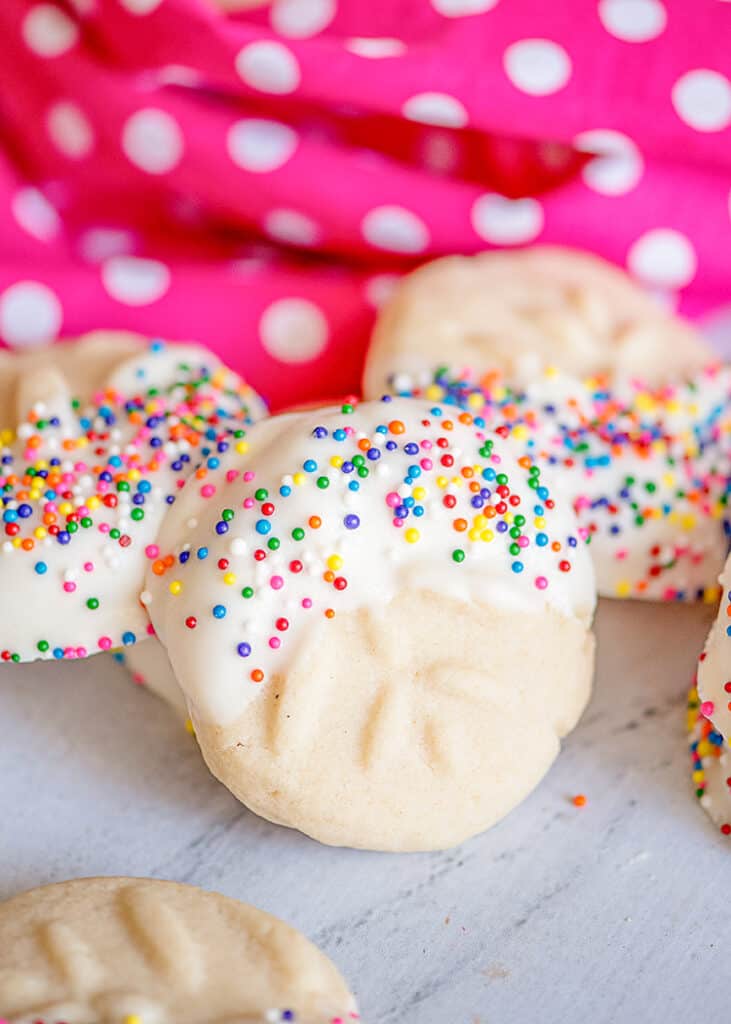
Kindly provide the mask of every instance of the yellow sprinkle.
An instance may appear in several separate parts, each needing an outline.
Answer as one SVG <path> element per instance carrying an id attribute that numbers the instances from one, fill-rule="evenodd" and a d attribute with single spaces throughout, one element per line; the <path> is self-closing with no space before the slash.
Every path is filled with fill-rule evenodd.
<path id="1" fill-rule="evenodd" d="M 493 540 L 495 535 L 492 530 L 488 529 L 482 531 L 480 535 L 480 539 L 484 542 L 489 542 Z"/>
<path id="2" fill-rule="evenodd" d="M 191 719 L 187 717 L 185 723 L 185 728 L 187 732 L 191 735 L 195 736 L 195 729 Z M 127 1018 L 128 1023 L 132 1018 Z M 135 1020 L 139 1020 L 139 1018 L 134 1018 Z"/>
<path id="3" fill-rule="evenodd" d="M 703 603 L 712 605 L 716 603 L 720 595 L 720 586 L 717 584 L 713 584 L 705 588 L 703 594 Z"/>
<path id="4" fill-rule="evenodd" d="M 239 440 L 235 447 L 236 453 L 241 454 L 247 453 L 249 449 L 249 445 L 247 441 L 243 440 Z"/>
<path id="5" fill-rule="evenodd" d="M 226 572 L 223 577 L 223 582 L 228 585 L 233 585 L 236 581 L 236 577 L 235 573 L 231 572 Z"/>
<path id="6" fill-rule="evenodd" d="M 534 519 L 534 524 L 535 528 L 542 530 L 546 524 L 545 517 L 539 516 Z"/>
<path id="7" fill-rule="evenodd" d="M 140 479 L 141 473 L 139 469 L 131 468 L 127 474 L 129 480 L 136 481 Z"/>
<path id="8" fill-rule="evenodd" d="M 454 486 L 458 487 L 462 487 L 464 484 L 464 479 L 460 476 L 456 476 L 452 478 L 451 482 Z"/>
<path id="9" fill-rule="evenodd" d="M 0 432 L 0 441 L 4 444 L 10 444 L 14 440 L 15 436 L 14 432 L 10 429 L 5 429 Z"/>
<path id="10" fill-rule="evenodd" d="M 330 465 L 336 468 L 340 468 L 344 460 L 341 456 L 331 456 Z"/>
<path id="11" fill-rule="evenodd" d="M 681 525 L 684 530 L 689 531 L 693 530 L 697 524 L 697 520 L 696 516 L 691 513 L 687 513 L 681 517 Z"/>
<path id="12" fill-rule="evenodd" d="M 636 405 L 637 409 L 644 412 L 653 410 L 656 404 L 652 396 L 646 393 L 639 393 L 636 397 Z"/>
<path id="13" fill-rule="evenodd" d="M 420 535 L 419 531 L 415 528 L 408 528 L 405 533 L 405 538 L 407 542 L 412 544 L 418 542 Z"/>
<path id="14" fill-rule="evenodd" d="M 306 479 L 306 475 L 302 472 L 298 472 L 293 475 L 293 480 L 294 484 L 298 486 L 303 484 Z"/>
<path id="15" fill-rule="evenodd" d="M 173 580 L 169 585 L 169 590 L 171 594 L 175 595 L 179 594 L 182 590 L 183 585 L 180 580 Z"/>
<path id="16" fill-rule="evenodd" d="M 447 478 L 443 476 L 436 477 L 436 483 L 439 488 L 443 489 L 447 487 L 449 482 Z"/>
<path id="17" fill-rule="evenodd" d="M 419 501 L 423 500 L 426 496 L 426 488 L 419 486 L 414 488 L 412 493 L 415 500 Z"/>
<path id="18" fill-rule="evenodd" d="M 444 397 L 444 389 L 440 386 L 433 383 L 427 387 L 424 393 L 425 397 L 426 398 L 431 401 L 437 401 Z"/>
<path id="19" fill-rule="evenodd" d="M 529 433 L 528 429 L 525 424 L 517 424 L 513 427 L 512 436 L 518 440 L 523 440 L 528 437 Z"/>
<path id="20" fill-rule="evenodd" d="M 47 531 L 44 527 L 38 526 L 34 531 L 34 537 L 40 540 L 45 539 L 47 535 Z"/>
<path id="21" fill-rule="evenodd" d="M 473 528 L 469 530 L 468 534 L 468 538 L 472 541 L 477 541 L 480 536 L 480 530 Z"/>
<path id="22" fill-rule="evenodd" d="M 60 514 L 65 516 L 70 514 L 74 509 L 73 503 L 66 501 L 59 505 L 59 510 Z"/>
<path id="23" fill-rule="evenodd" d="M 631 584 L 627 581 L 619 581 L 615 587 L 615 591 L 618 597 L 624 597 L 628 596 L 631 592 Z"/>
<path id="24" fill-rule="evenodd" d="M 19 548 L 22 542 L 21 538 L 16 536 L 12 541 L 13 547 L 18 548 Z"/>
<path id="25" fill-rule="evenodd" d="M 558 371 L 557 367 L 553 366 L 548 366 L 545 370 L 544 374 L 548 379 L 553 378 L 557 376 L 559 371 Z"/>
<path id="26" fill-rule="evenodd" d="M 488 521 L 486 516 L 480 513 L 475 516 L 473 521 L 474 527 L 478 529 L 482 529 L 486 526 Z"/>
<path id="27" fill-rule="evenodd" d="M 139 1015 L 134 1014 L 132 1015 L 127 1015 L 124 1019 L 124 1024 L 142 1024 L 142 1021 Z"/>
<path id="28" fill-rule="evenodd" d="M 665 472 L 661 478 L 661 482 L 665 487 L 670 488 L 675 485 L 675 474 L 669 472 Z"/>
<path id="29" fill-rule="evenodd" d="M 330 570 L 336 571 L 340 569 L 343 565 L 343 561 L 342 557 L 336 554 L 332 554 L 327 560 L 327 565 Z"/>
<path id="30" fill-rule="evenodd" d="M 485 403 L 485 398 L 481 393 L 477 392 L 472 392 L 469 396 L 468 400 L 468 404 L 471 408 L 478 409 L 482 407 Z"/>

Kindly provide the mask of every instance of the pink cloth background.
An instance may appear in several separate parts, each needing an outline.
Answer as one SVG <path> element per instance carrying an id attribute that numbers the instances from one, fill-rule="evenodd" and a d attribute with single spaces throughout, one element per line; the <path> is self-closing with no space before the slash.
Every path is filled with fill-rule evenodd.
<path id="1" fill-rule="evenodd" d="M 277 0 L 261 11 L 226 17 L 207 0 L 3 0 L 0 11 L 3 64 L 0 97 L 0 339 L 9 346 L 23 347 L 98 327 L 123 327 L 172 338 L 201 340 L 229 361 L 277 405 L 355 390 L 374 313 L 398 274 L 430 256 L 541 241 L 587 247 L 628 268 L 663 299 L 694 317 L 731 303 L 731 3 L 721 0 L 359 0 Z"/>

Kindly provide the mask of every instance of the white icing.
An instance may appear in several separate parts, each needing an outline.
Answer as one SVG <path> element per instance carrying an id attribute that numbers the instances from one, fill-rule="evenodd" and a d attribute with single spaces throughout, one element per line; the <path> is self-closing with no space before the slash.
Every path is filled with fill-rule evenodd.
<path id="1" fill-rule="evenodd" d="M 722 589 L 718 614 L 707 638 L 703 655 L 698 667 L 698 688 L 700 699 L 709 706 L 703 708 L 704 715 L 711 719 L 716 729 L 727 739 L 731 738 L 731 556 L 729 556 L 719 580 Z"/>
<path id="2" fill-rule="evenodd" d="M 333 608 L 332 629 L 337 629 L 337 614 L 366 606 L 376 613 L 404 589 L 419 587 L 516 612 L 549 607 L 588 623 L 596 600 L 591 561 L 579 536 L 574 515 L 566 502 L 547 507 L 553 496 L 530 488 L 530 461 L 519 467 L 509 444 L 497 436 L 457 421 L 453 410 L 422 401 L 398 400 L 360 404 L 354 414 L 331 408 L 274 417 L 255 426 L 247 435 L 248 453 L 229 453 L 220 468 L 204 480 L 191 478 L 166 519 L 160 555 L 174 554 L 176 564 L 161 576 L 154 563 L 144 586 L 151 596 L 148 608 L 157 633 L 167 648 L 176 675 L 195 717 L 221 724 L 234 721 L 274 674 L 285 672 L 310 621 Z M 395 493 L 415 506 L 400 529 L 393 525 L 396 509 L 387 503 Z M 470 503 L 473 498 L 493 507 L 504 499 L 506 517 L 512 517 L 502 533 L 503 511 L 490 518 Z M 366 478 L 332 464 L 333 457 L 350 464 L 354 455 L 363 458 Z M 379 459 L 369 459 L 356 445 L 363 437 L 382 452 Z M 498 481 L 480 476 L 484 469 L 489 477 L 505 472 L 510 495 L 497 494 Z M 470 490 L 471 482 L 490 489 L 486 500 Z M 467 519 L 469 530 L 455 531 L 454 519 Z M 392 433 L 385 424 L 403 422 L 404 432 Z M 491 455 L 479 454 L 487 438 L 493 444 Z M 264 683 L 252 682 L 251 671 L 263 671 Z M 203 497 L 203 487 L 216 487 L 214 497 Z M 241 643 L 251 646 L 248 657 L 238 653 Z M 291 536 L 298 527 L 306 531 L 302 541 Z M 466 553 L 460 564 L 452 556 L 458 548 Z M 338 431 L 352 430 L 352 436 L 337 441 Z M 515 515 L 525 515 L 523 528 L 515 527 Z M 328 432 L 322 439 L 312 436 L 316 427 Z M 444 505 L 445 495 L 456 500 L 453 509 Z M 464 465 L 475 474 L 468 479 L 460 473 Z M 281 542 L 274 551 L 267 547 L 273 537 Z M 302 562 L 302 571 L 291 571 L 292 561 Z M 410 530 L 418 530 L 419 539 L 410 544 Z M 317 529 L 309 523 L 313 515 L 322 521 Z M 336 579 L 346 579 L 347 587 L 338 590 Z M 254 588 L 252 597 L 241 595 L 245 587 Z M 453 458 L 453 466 L 443 466 L 441 458 Z M 223 509 L 232 510 L 229 523 L 223 518 Z M 267 556 L 257 562 L 255 551 L 263 550 Z M 403 450 L 407 444 L 417 444 L 417 452 Z M 517 544 L 519 554 L 510 554 L 509 544 Z M 319 478 L 327 478 L 327 488 L 318 487 Z M 254 497 L 264 487 L 268 497 Z M 335 580 L 322 578 L 330 570 Z"/>

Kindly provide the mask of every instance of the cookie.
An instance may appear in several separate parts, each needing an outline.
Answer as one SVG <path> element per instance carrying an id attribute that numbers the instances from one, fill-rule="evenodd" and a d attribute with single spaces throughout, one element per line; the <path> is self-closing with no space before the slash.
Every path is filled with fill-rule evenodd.
<path id="1" fill-rule="evenodd" d="M 152 636 L 122 651 L 115 652 L 115 656 L 128 670 L 137 684 L 144 687 L 166 702 L 184 723 L 189 724 L 189 716 L 185 697 L 174 675 L 166 650 L 156 637 Z"/>
<path id="2" fill-rule="evenodd" d="M 214 463 L 253 420 L 265 414 L 263 402 L 250 387 L 207 352 L 194 346 L 144 342 L 135 336 L 100 332 L 75 341 L 25 355 L 5 354 L 0 361 L 0 568 L 5 585 L 0 590 L 0 657 L 6 661 L 77 658 L 133 643 L 145 634 L 148 619 L 138 600 L 146 562 L 156 554 L 155 542 L 160 523 L 188 475 L 201 463 Z"/>
<path id="3" fill-rule="evenodd" d="M 725 739 L 731 739 L 731 556 L 729 556 L 719 580 L 721 591 L 718 615 L 708 635 L 703 653 L 699 661 L 697 676 L 698 680 L 698 691 L 701 702 L 701 711 L 704 716 L 712 720 L 714 727 Z"/>
<path id="4" fill-rule="evenodd" d="M 530 457 L 515 458 L 509 439 L 485 429 L 470 414 L 422 400 L 389 400 L 276 416 L 257 424 L 215 472 L 189 481 L 166 519 L 160 556 L 150 564 L 143 597 L 187 700 L 199 744 L 210 769 L 245 805 L 274 822 L 293 826 L 326 843 L 389 850 L 430 849 L 451 846 L 493 824 L 526 796 L 544 775 L 587 702 L 591 686 L 594 646 L 590 626 L 596 597 L 592 565 L 570 506 L 555 499 Z"/>
<path id="5" fill-rule="evenodd" d="M 688 723 L 692 778 L 696 796 L 703 808 L 723 835 L 731 836 L 731 748 L 728 743 L 701 711 L 701 703 L 695 685 L 690 692 L 688 700 Z"/>
<path id="6" fill-rule="evenodd" d="M 428 374 L 445 362 L 456 371 L 468 366 L 479 373 L 499 368 L 513 382 L 526 384 L 539 368 L 549 364 L 581 376 L 639 377 L 651 384 L 672 382 L 701 369 L 713 355 L 691 326 L 663 309 L 618 268 L 593 255 L 569 249 L 538 246 L 516 252 L 490 252 L 471 257 L 451 256 L 431 262 L 402 279 L 378 317 L 366 363 L 363 388 L 366 398 L 375 398 L 390 390 L 394 373 Z"/>
<path id="7" fill-rule="evenodd" d="M 588 536 L 600 594 L 611 597 L 677 601 L 700 599 L 713 602 L 718 594 L 717 578 L 728 549 L 728 498 L 731 473 L 731 368 L 712 366 L 681 385 L 650 388 L 638 381 L 610 382 L 600 378 L 580 379 L 555 369 L 542 371 L 524 388 L 510 388 L 500 374 L 475 375 L 438 370 L 424 388 L 415 388 L 405 373 L 398 376 L 402 395 L 422 396 L 470 411 L 492 429 L 507 430 L 519 449 L 550 473 L 558 490 L 573 504 L 580 526 Z"/>
<path id="8" fill-rule="evenodd" d="M 270 915 L 238 901 L 190 886 L 155 880 L 127 878 L 94 878 L 75 880 L 32 890 L 0 904 L 0 1016 L 13 1024 L 199 1024 L 203 1021 L 243 1024 L 351 1024 L 358 1016 L 354 1000 L 333 964 L 297 931 Z"/>

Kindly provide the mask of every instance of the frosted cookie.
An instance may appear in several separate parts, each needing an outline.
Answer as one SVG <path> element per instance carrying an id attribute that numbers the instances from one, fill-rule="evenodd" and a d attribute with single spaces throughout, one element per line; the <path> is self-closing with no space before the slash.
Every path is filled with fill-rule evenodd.
<path id="1" fill-rule="evenodd" d="M 349 1024 L 358 1017 L 354 1000 L 333 964 L 297 931 L 272 916 L 236 900 L 190 886 L 170 882 L 127 878 L 90 878 L 37 888 L 0 904 L 0 1016 L 12 1024 L 199 1024 L 204 1021 L 243 1024 Z"/>
<path id="2" fill-rule="evenodd" d="M 731 836 L 731 747 L 701 710 L 701 703 L 695 686 L 690 692 L 688 700 L 688 725 L 692 771 L 692 779 L 696 795 L 701 805 L 724 836 Z"/>
<path id="3" fill-rule="evenodd" d="M 138 599 L 147 560 L 155 556 L 158 527 L 188 475 L 201 463 L 213 464 L 265 409 L 253 390 L 205 350 L 187 345 L 146 344 L 136 336 L 101 333 L 26 355 L 4 355 L 0 362 L 0 559 L 0 659 L 21 662 L 38 658 L 76 658 L 132 643 L 146 631 L 147 617 Z"/>
<path id="4" fill-rule="evenodd" d="M 527 383 L 539 367 L 548 363 L 581 376 L 640 377 L 650 383 L 671 382 L 697 371 L 714 357 L 691 326 L 663 309 L 618 268 L 593 255 L 569 249 L 538 246 L 516 252 L 487 252 L 473 257 L 451 256 L 431 262 L 402 279 L 378 317 L 366 363 L 363 389 L 366 398 L 374 398 L 391 389 L 395 374 L 429 373 L 446 361 L 456 372 L 467 366 L 478 372 L 499 369 L 514 383 Z"/>
<path id="5" fill-rule="evenodd" d="M 671 601 L 717 599 L 717 577 L 728 550 L 728 497 L 731 468 L 731 367 L 709 367 L 682 385 L 650 388 L 635 380 L 611 385 L 599 378 L 580 379 L 554 369 L 542 370 L 526 388 L 509 388 L 498 373 L 475 376 L 438 370 L 425 387 L 406 390 L 401 394 L 426 398 L 469 410 L 486 428 L 509 432 L 512 442 L 551 474 L 557 490 L 573 504 L 581 528 L 589 539 L 600 595 Z"/>
<path id="6" fill-rule="evenodd" d="M 406 851 L 450 846 L 490 826 L 524 798 L 544 775 L 585 706 L 591 687 L 594 645 L 590 627 L 596 597 L 591 562 L 570 507 L 557 501 L 528 456 L 516 461 L 508 441 L 478 425 L 469 414 L 423 401 L 388 400 L 273 417 L 251 428 L 243 455 L 229 454 L 215 474 L 189 481 L 165 522 L 160 557 L 149 566 L 144 599 L 188 703 L 199 744 L 212 771 L 247 806 L 270 820 L 297 828 L 328 844 Z"/>
<path id="7" fill-rule="evenodd" d="M 172 669 L 166 650 L 155 636 L 151 636 L 115 654 L 117 658 L 128 670 L 137 684 L 143 686 L 167 703 L 184 723 L 189 724 L 189 715 L 185 698 Z"/>
<path id="8" fill-rule="evenodd" d="M 719 580 L 721 590 L 719 612 L 707 638 L 704 651 L 699 660 L 698 671 L 698 690 L 701 701 L 701 710 L 703 715 L 712 720 L 714 727 L 727 739 L 731 739 L 731 556 L 729 556 Z"/>

